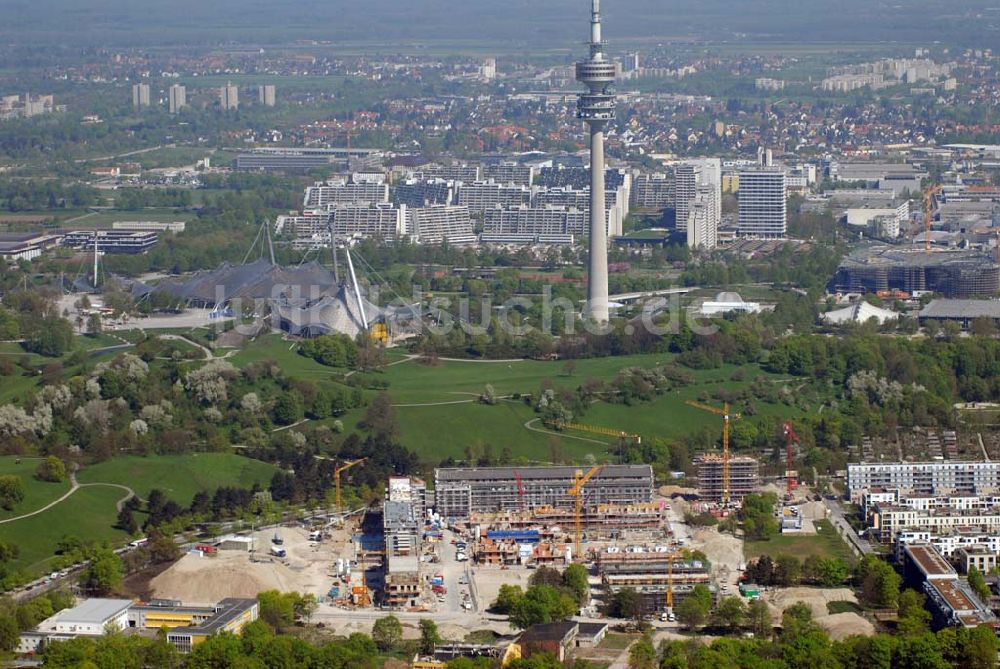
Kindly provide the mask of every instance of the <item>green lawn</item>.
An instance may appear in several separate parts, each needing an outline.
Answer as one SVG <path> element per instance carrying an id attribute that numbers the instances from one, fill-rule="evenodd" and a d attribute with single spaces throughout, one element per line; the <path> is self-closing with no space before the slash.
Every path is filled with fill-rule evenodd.
<path id="1" fill-rule="evenodd" d="M 276 470 L 272 465 L 240 456 L 223 453 L 198 453 L 186 455 L 145 457 L 120 457 L 82 469 L 77 476 L 80 483 L 102 482 L 123 484 L 133 488 L 139 496 L 145 498 L 151 489 L 158 488 L 179 504 L 187 506 L 197 491 L 214 489 L 221 486 L 234 486 L 249 487 L 257 481 L 266 487 Z"/>
<path id="2" fill-rule="evenodd" d="M 41 508 L 63 495 L 71 488 L 68 480 L 60 483 L 43 482 L 35 479 L 33 475 L 41 460 L 40 458 L 21 458 L 19 464 L 16 456 L 5 456 L 0 458 L 0 475 L 15 475 L 20 477 L 23 483 L 25 491 L 25 498 L 11 511 L 0 509 L 0 520 L 15 517 Z"/>
<path id="3" fill-rule="evenodd" d="M 124 490 L 108 487 L 85 487 L 76 492 L 64 502 L 40 514 L 0 526 L 0 541 L 15 543 L 20 548 L 20 556 L 13 566 L 26 569 L 35 574 L 48 572 L 48 562 L 53 558 L 56 544 L 65 536 L 75 536 L 85 541 L 121 543 L 128 537 L 125 533 L 113 527 L 116 517 L 116 503 L 125 496 Z"/>
<path id="4" fill-rule="evenodd" d="M 854 562 L 854 556 L 847 545 L 828 521 L 824 520 L 815 521 L 817 535 L 777 535 L 768 541 L 746 542 L 745 547 L 745 553 L 748 560 L 765 554 L 774 557 L 783 554 L 790 554 L 802 559 L 812 556 L 823 557 L 838 557 L 850 562 Z"/>

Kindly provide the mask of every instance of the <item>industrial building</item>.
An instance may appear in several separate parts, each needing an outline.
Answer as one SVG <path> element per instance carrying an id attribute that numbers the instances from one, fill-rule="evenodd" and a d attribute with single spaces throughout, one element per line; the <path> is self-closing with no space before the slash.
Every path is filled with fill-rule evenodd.
<path id="1" fill-rule="evenodd" d="M 62 245 L 87 250 L 94 250 L 96 236 L 96 248 L 99 253 L 124 254 L 137 254 L 144 253 L 153 247 L 158 242 L 158 235 L 156 231 L 146 230 L 83 230 L 66 233 L 62 240 Z"/>
<path id="2" fill-rule="evenodd" d="M 931 321 L 953 321 L 959 323 L 963 329 L 968 329 L 973 321 L 980 318 L 987 319 L 995 325 L 1000 325 L 1000 300 L 944 299 L 935 299 L 928 303 L 919 313 L 919 320 L 924 323 Z"/>
<path id="3" fill-rule="evenodd" d="M 927 253 L 923 248 L 876 245 L 855 251 L 842 261 L 832 281 L 833 290 L 848 292 L 876 292 L 897 289 L 911 294 L 916 291 L 928 291 L 941 293 L 947 297 L 970 297 L 978 295 L 990 295 L 1000 290 L 1000 266 L 986 253 L 957 249 L 936 249 Z"/>
<path id="4" fill-rule="evenodd" d="M 318 168 L 327 168 L 348 169 L 349 165 L 356 163 L 359 167 L 376 166 L 380 163 L 380 153 L 377 149 L 349 148 L 260 147 L 249 150 L 240 150 L 235 161 L 235 169 L 239 171 L 255 171 L 289 173 L 305 173 Z"/>
<path id="5" fill-rule="evenodd" d="M 475 513 L 488 513 L 540 507 L 572 508 L 575 500 L 568 493 L 578 469 L 574 467 L 552 466 L 546 467 L 435 468 L 435 509 L 442 517 L 450 519 L 464 519 Z M 651 465 L 606 465 L 588 482 L 585 489 L 587 505 L 612 504 L 626 505 L 651 502 L 653 494 L 653 474 Z"/>
<path id="6" fill-rule="evenodd" d="M 43 651 L 46 644 L 52 641 L 65 641 L 80 637 L 99 637 L 108 633 L 133 630 L 139 633 L 155 634 L 157 630 L 167 629 L 167 640 L 181 652 L 186 653 L 213 634 L 223 632 L 238 634 L 244 626 L 258 619 L 259 607 L 256 599 L 227 598 L 212 606 L 187 606 L 175 600 L 155 600 L 147 604 L 137 604 L 130 600 L 94 598 L 82 601 L 74 607 L 57 612 L 32 629 L 22 633 L 16 651 L 20 653 L 37 653 Z"/>
<path id="7" fill-rule="evenodd" d="M 759 465 L 757 460 L 748 456 L 730 456 L 729 461 L 729 499 L 734 502 L 739 502 L 747 495 L 756 491 L 759 486 Z M 714 454 L 705 454 L 696 459 L 695 463 L 698 469 L 698 484 L 699 494 L 702 500 L 716 502 L 721 502 L 723 498 L 724 461 L 722 456 Z"/>

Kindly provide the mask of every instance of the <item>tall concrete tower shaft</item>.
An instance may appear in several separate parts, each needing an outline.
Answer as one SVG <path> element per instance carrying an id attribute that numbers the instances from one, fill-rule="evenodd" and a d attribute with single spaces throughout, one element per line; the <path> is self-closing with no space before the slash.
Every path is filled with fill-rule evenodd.
<path id="1" fill-rule="evenodd" d="M 580 94 L 577 105 L 577 116 L 588 125 L 590 135 L 591 169 L 588 289 L 587 315 L 594 321 L 607 322 L 609 318 L 608 292 L 607 236 L 605 197 L 604 129 L 609 121 L 615 118 L 615 96 L 611 89 L 615 76 L 615 66 L 605 58 L 601 31 L 600 0 L 592 0 L 591 34 L 589 58 L 576 64 L 576 79 L 587 86 L 588 90 Z"/>

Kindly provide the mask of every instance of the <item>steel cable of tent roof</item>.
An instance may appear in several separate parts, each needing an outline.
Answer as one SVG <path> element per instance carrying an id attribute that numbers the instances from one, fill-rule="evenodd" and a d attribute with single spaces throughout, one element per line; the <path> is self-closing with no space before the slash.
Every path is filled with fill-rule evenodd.
<path id="1" fill-rule="evenodd" d="M 249 257 L 253 250 L 256 246 L 257 242 L 260 238 L 263 231 L 263 225 L 266 225 L 266 220 L 258 229 L 257 234 L 254 239 L 247 251 L 241 264 L 246 264 Z M 261 258 L 263 255 L 263 246 L 261 249 Z"/>
<path id="2" fill-rule="evenodd" d="M 395 296 L 399 299 L 402 306 L 406 306 L 409 304 L 395 289 L 392 284 L 379 274 L 378 271 L 373 268 L 361 254 L 354 254 L 354 257 L 360 260 L 365 266 L 375 277 L 379 281 L 383 284 L 388 286 Z"/>

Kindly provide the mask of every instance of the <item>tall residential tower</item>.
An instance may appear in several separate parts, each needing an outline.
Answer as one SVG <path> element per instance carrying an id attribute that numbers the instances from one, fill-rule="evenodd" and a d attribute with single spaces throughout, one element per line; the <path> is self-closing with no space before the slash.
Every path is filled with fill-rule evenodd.
<path id="1" fill-rule="evenodd" d="M 592 0 L 591 37 L 589 58 L 576 64 L 576 79 L 588 87 L 588 91 L 580 94 L 577 105 L 577 116 L 588 125 L 590 135 L 591 169 L 590 203 L 588 292 L 587 315 L 596 322 L 607 322 L 609 318 L 608 293 L 607 234 L 605 212 L 605 184 L 604 129 L 608 121 L 613 120 L 615 115 L 615 96 L 611 89 L 616 73 L 615 64 L 606 59 L 603 49 L 599 4 L 600 0 Z"/>

